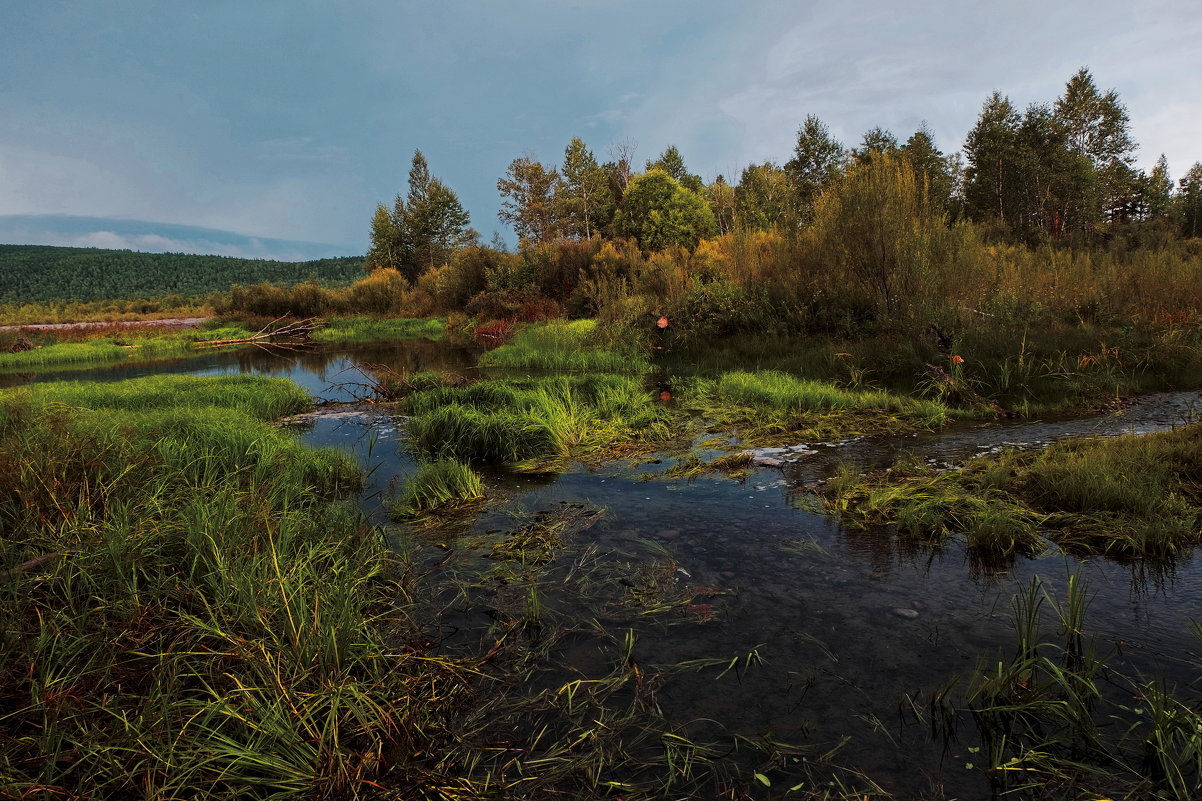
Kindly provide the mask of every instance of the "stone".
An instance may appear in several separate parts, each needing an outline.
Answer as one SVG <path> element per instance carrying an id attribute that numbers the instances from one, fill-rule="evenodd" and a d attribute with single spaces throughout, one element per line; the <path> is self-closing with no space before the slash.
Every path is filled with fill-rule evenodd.
<path id="1" fill-rule="evenodd" d="M 899 608 L 891 609 L 891 613 L 895 616 L 905 619 L 916 619 L 920 616 L 917 610 L 909 608 Z"/>

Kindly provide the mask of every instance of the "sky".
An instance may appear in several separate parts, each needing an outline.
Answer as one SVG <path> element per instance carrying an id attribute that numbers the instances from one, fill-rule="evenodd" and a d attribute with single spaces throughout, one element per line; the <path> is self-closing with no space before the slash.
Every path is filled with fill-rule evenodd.
<path id="1" fill-rule="evenodd" d="M 457 192 L 485 241 L 497 230 L 512 242 L 513 232 L 497 220 L 497 180 L 520 155 L 557 164 L 570 138 L 580 136 L 603 162 L 619 142 L 634 144 L 637 165 L 675 144 L 695 174 L 735 178 L 750 163 L 788 160 L 800 122 L 814 113 L 850 148 L 870 127 L 883 126 L 903 140 L 925 121 L 944 151 L 958 151 L 989 93 L 1001 90 L 1019 107 L 1055 100 L 1072 74 L 1085 65 L 1101 90 L 1115 89 L 1129 111 L 1139 166 L 1147 168 L 1164 152 L 1174 179 L 1202 157 L 1202 4 L 1195 0 L 1013 0 L 995 2 L 866 0 L 838 3 L 803 0 L 234 0 L 110 0 L 104 2 L 0 0 L 0 242 L 89 245 L 298 258 L 365 251 L 374 206 L 404 192 L 413 150 L 422 149 L 434 174 Z M 55 215 L 72 215 L 75 222 L 58 226 Z"/>

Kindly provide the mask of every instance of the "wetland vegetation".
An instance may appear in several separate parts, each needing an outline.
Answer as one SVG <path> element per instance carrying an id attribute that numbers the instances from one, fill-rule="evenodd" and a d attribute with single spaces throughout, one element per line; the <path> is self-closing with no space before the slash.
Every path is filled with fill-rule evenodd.
<path id="1" fill-rule="evenodd" d="M 7 282 L 0 319 L 17 323 L 203 311 L 200 328 L 0 329 L 0 367 L 17 386 L 0 394 L 0 797 L 140 798 L 621 799 L 1189 799 L 1202 787 L 1194 553 L 1202 532 L 1202 423 L 1182 412 L 1151 433 L 1008 448 L 947 463 L 921 454 L 948 431 L 1000 443 L 1014 420 L 1125 410 L 1132 395 L 1202 384 L 1202 241 L 1196 237 L 1202 166 L 1173 184 L 1162 161 L 1148 174 L 1134 168 L 1124 109 L 1082 70 L 1054 103 L 1019 114 L 1001 94 L 989 97 L 959 159 L 940 153 L 924 128 L 903 142 L 877 128 L 847 150 L 812 116 L 799 128 L 793 157 L 704 184 L 672 146 L 638 172 L 626 152 L 604 165 L 576 138 L 558 166 L 518 158 L 498 185 L 520 245 L 480 244 L 455 196 L 415 153 L 408 194 L 376 210 L 367 257 L 291 266 L 196 262 L 188 285 L 172 283 L 180 258 L 0 247 Z M 255 333 L 313 318 L 312 336 L 277 349 Z M 163 372 L 227 373 L 121 379 L 99 367 L 156 361 Z M 206 345 L 247 340 L 259 349 L 217 353 Z"/>

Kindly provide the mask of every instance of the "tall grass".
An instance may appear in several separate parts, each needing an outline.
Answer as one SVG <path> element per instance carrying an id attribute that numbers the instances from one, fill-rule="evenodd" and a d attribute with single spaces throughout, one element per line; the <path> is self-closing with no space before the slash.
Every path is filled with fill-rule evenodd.
<path id="1" fill-rule="evenodd" d="M 427 458 L 442 458 L 511 464 L 524 463 L 528 467 L 544 466 L 573 454 L 594 453 L 629 443 L 661 441 L 669 436 L 664 410 L 654 405 L 648 392 L 634 379 L 614 374 L 572 377 L 561 376 L 526 380 L 484 381 L 465 387 L 445 387 L 414 393 L 406 399 L 407 410 L 414 415 L 409 426 L 411 447 Z"/>
<path id="2" fill-rule="evenodd" d="M 606 348 L 593 341 L 597 326 L 596 320 L 577 320 L 533 324 L 519 332 L 510 343 L 484 354 L 479 361 L 482 366 L 589 372 L 640 372 L 650 368 L 646 355 L 628 347 L 616 349 Z"/>
<path id="3" fill-rule="evenodd" d="M 0 348 L 0 369 L 26 369 L 71 364 L 121 362 L 136 359 L 165 358 L 194 352 L 197 342 L 250 336 L 250 332 L 235 324 L 216 328 L 182 331 L 147 328 L 97 332 L 85 331 L 78 335 L 87 337 L 79 341 L 53 341 L 69 337 L 67 332 L 29 334 L 35 339 L 51 339 L 51 344 L 19 352 L 5 352 Z"/>

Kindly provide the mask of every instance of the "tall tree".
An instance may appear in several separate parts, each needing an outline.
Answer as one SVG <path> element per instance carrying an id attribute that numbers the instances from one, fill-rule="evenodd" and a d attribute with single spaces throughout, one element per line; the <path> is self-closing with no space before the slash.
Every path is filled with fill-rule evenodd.
<path id="1" fill-rule="evenodd" d="M 1202 162 L 1195 162 L 1179 181 L 1179 190 L 1175 200 L 1181 225 L 1182 235 L 1186 237 L 1197 237 L 1202 236 Z"/>
<path id="2" fill-rule="evenodd" d="M 853 151 L 854 161 L 858 164 L 864 164 L 879 156 L 884 155 L 892 157 L 898 155 L 900 149 L 898 141 L 893 133 L 877 125 L 865 133 L 860 146 Z"/>
<path id="3" fill-rule="evenodd" d="M 502 221 L 512 224 L 519 238 L 537 241 L 547 241 L 560 236 L 560 221 L 553 201 L 561 179 L 555 168 L 549 168 L 525 155 L 511 162 L 505 176 L 498 180 L 497 187 L 503 199 L 498 216 Z"/>
<path id="4" fill-rule="evenodd" d="M 809 221 L 815 198 L 836 178 L 846 161 L 843 146 L 831 136 L 827 127 L 817 116 L 809 114 L 797 132 L 793 156 L 783 167 L 793 187 L 800 222 Z"/>
<path id="5" fill-rule="evenodd" d="M 738 225 L 751 230 L 769 230 L 779 225 L 787 225 L 786 220 L 795 217 L 795 185 L 784 171 L 772 163 L 747 166 L 743 171 L 735 191 L 735 209 Z"/>
<path id="6" fill-rule="evenodd" d="M 1144 216 L 1148 219 L 1161 219 L 1167 216 L 1171 207 L 1173 190 L 1173 183 L 1170 177 L 1166 156 L 1162 153 L 1155 163 L 1152 170 L 1144 179 L 1142 189 L 1142 203 Z"/>
<path id="7" fill-rule="evenodd" d="M 976 124 L 967 136 L 964 149 L 967 162 L 965 173 L 965 203 L 968 214 L 974 220 L 998 219 L 1004 223 L 1008 217 L 1015 217 L 1017 197 L 1020 193 L 1019 178 L 1017 172 L 1020 117 L 1008 98 L 995 91 L 985 102 Z"/>
<path id="8" fill-rule="evenodd" d="M 1120 220 L 1129 214 L 1130 199 L 1136 192 L 1136 176 L 1132 168 L 1135 146 L 1129 130 L 1129 117 L 1115 90 L 1103 93 L 1098 90 L 1089 71 L 1083 67 L 1067 82 L 1063 95 L 1055 101 L 1054 109 L 1056 118 L 1065 130 L 1069 148 L 1089 161 L 1097 176 L 1097 196 L 1091 201 L 1107 219 Z"/>
<path id="9" fill-rule="evenodd" d="M 593 154 L 579 137 L 573 138 L 565 150 L 562 168 L 562 179 L 557 191 L 556 202 L 565 234 L 576 239 L 587 239 L 600 232 L 612 219 L 614 211 L 614 199 L 607 173 L 597 162 Z"/>
<path id="10" fill-rule="evenodd" d="M 675 145 L 670 145 L 654 162 L 648 161 L 645 166 L 645 171 L 662 170 L 687 189 L 699 193 L 703 191 L 704 185 L 700 177 L 689 172 L 679 151 Z"/>
<path id="11" fill-rule="evenodd" d="M 407 198 L 397 196 L 391 211 L 382 205 L 378 206 L 373 216 L 371 227 L 371 246 L 366 263 L 367 268 L 388 267 L 396 269 L 411 282 L 423 272 L 447 261 L 453 251 L 472 242 L 478 234 L 470 228 L 470 218 L 453 191 L 430 174 L 428 163 L 421 151 L 416 149 L 411 163 Z"/>
<path id="12" fill-rule="evenodd" d="M 399 270 L 403 248 L 403 232 L 394 221 L 394 216 L 384 204 L 379 204 L 372 218 L 370 236 L 370 247 L 365 260 L 365 268 L 369 271 L 382 268 Z M 398 202 L 404 203 L 398 196 Z"/>
<path id="13" fill-rule="evenodd" d="M 717 224 L 719 234 L 724 234 L 733 230 L 736 222 L 736 197 L 735 190 L 725 180 L 724 176 L 718 175 L 714 182 L 705 188 L 705 194 Z"/>

